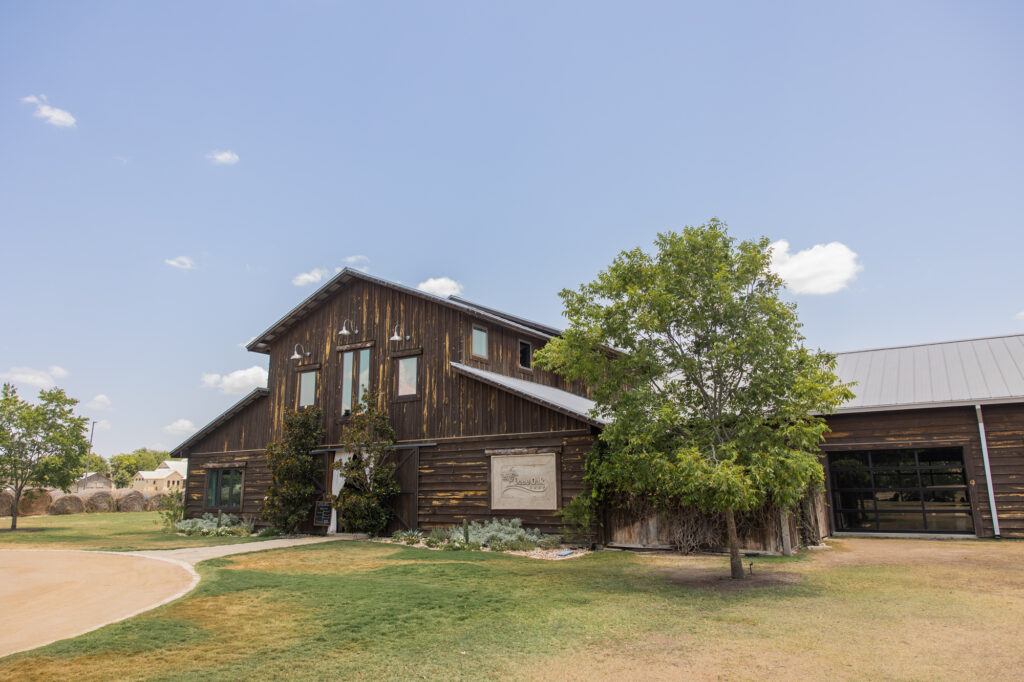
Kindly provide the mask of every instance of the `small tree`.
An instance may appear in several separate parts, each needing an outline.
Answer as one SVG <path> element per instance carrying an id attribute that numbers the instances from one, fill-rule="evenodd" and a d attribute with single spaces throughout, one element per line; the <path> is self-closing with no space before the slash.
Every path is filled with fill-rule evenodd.
<path id="1" fill-rule="evenodd" d="M 694 507 L 706 513 L 721 513 L 726 521 L 733 579 L 743 577 L 735 515 L 771 504 L 781 509 L 791 509 L 811 486 L 823 480 L 817 449 L 828 429 L 822 417 L 853 395 L 834 375 L 835 357 L 804 348 L 795 305 L 780 299 L 781 279 L 771 271 L 769 240 L 734 242 L 723 223 L 714 220 L 703 226 L 658 235 L 654 256 L 637 249 L 622 253 L 593 283 L 561 292 L 570 326 L 561 338 L 554 339 L 538 353 L 537 365 L 590 384 L 598 413 L 611 420 L 600 436 L 607 448 L 588 470 L 588 481 L 599 494 L 612 493 L 637 504 L 666 508 Z"/>
<path id="2" fill-rule="evenodd" d="M 386 411 L 378 406 L 377 394 L 367 391 L 356 407 L 342 434 L 342 449 L 351 455 L 348 460 L 334 464 L 344 477 L 344 486 L 335 500 L 335 505 L 342 528 L 349 532 L 365 532 L 375 536 L 383 533 L 394 514 L 391 504 L 401 490 L 394 476 L 396 464 L 385 461 L 395 441 L 395 434 Z"/>
<path id="3" fill-rule="evenodd" d="M 318 408 L 307 408 L 301 411 L 287 410 L 285 414 L 283 438 L 268 445 L 266 456 L 272 479 L 266 494 L 261 514 L 273 527 L 287 534 L 297 533 L 308 518 L 316 498 L 316 483 L 322 475 L 321 462 L 310 453 L 323 440 L 322 411 Z"/>
<path id="4" fill-rule="evenodd" d="M 13 385 L 5 383 L 0 391 L 0 484 L 8 486 L 13 490 L 11 529 L 17 529 L 18 509 L 22 495 L 27 486 L 54 487 L 67 491 L 77 478 L 89 449 L 89 443 L 85 436 L 86 418 L 75 416 L 73 410 L 78 401 L 69 397 L 59 388 L 40 391 L 38 404 L 31 404 L 21 399 Z"/>
<path id="5" fill-rule="evenodd" d="M 182 490 L 172 490 L 162 497 L 158 512 L 162 519 L 166 529 L 173 530 L 178 522 L 183 520 L 186 507 L 184 494 Z"/>
<path id="6" fill-rule="evenodd" d="M 108 461 L 98 454 L 90 452 L 85 457 L 82 465 L 77 473 L 81 476 L 88 472 L 97 473 L 105 476 L 109 474 L 109 465 Z"/>
<path id="7" fill-rule="evenodd" d="M 167 458 L 167 452 L 152 450 L 143 447 L 137 449 L 130 453 L 121 453 L 110 458 L 110 465 L 112 473 L 112 480 L 117 488 L 131 487 L 134 475 L 139 471 L 147 471 L 156 469 L 160 462 Z"/>

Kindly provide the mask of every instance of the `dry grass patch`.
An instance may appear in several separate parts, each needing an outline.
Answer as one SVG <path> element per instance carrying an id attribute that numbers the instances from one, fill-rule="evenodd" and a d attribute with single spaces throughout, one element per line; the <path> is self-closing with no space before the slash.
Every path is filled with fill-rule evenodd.
<path id="1" fill-rule="evenodd" d="M 402 552 L 401 548 L 377 543 L 363 543 L 358 549 L 341 554 L 333 551 L 309 551 L 305 552 L 275 551 L 249 553 L 231 557 L 224 569 L 249 570 L 293 574 L 333 575 L 342 573 L 370 571 L 385 567 L 419 563 L 421 559 L 410 559 L 400 560 L 391 558 Z"/>

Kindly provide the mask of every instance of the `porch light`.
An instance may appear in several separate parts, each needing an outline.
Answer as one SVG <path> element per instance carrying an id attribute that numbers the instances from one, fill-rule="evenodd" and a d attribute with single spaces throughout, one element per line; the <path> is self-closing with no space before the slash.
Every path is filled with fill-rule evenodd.
<path id="1" fill-rule="evenodd" d="M 293 355 L 290 358 L 290 360 L 300 360 L 304 357 L 308 358 L 312 353 L 306 351 L 302 345 L 303 344 L 295 344 Z M 302 353 L 300 355 L 300 348 L 302 349 Z"/>
<path id="2" fill-rule="evenodd" d="M 338 333 L 339 335 L 344 336 L 348 336 L 354 333 L 358 333 L 359 330 L 350 330 L 349 327 L 350 319 L 345 319 L 343 323 L 343 327 Z"/>
<path id="3" fill-rule="evenodd" d="M 399 342 L 403 340 L 409 340 L 411 337 L 407 335 L 403 337 L 399 332 L 400 328 L 404 332 L 401 324 L 396 324 L 393 336 L 388 340 L 394 342 Z"/>

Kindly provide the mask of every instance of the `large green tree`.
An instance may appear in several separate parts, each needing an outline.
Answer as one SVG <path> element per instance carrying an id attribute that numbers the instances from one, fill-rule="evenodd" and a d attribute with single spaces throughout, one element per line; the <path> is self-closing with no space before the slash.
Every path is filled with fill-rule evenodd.
<path id="1" fill-rule="evenodd" d="M 110 466 L 115 487 L 122 488 L 131 487 L 134 475 L 139 471 L 148 471 L 155 470 L 162 460 L 168 459 L 166 451 L 153 450 L 143 447 L 135 450 L 130 453 L 121 453 L 110 458 Z"/>
<path id="2" fill-rule="evenodd" d="M 322 411 L 318 408 L 307 408 L 301 411 L 289 410 L 285 412 L 283 438 L 267 446 L 266 457 L 272 480 L 265 497 L 261 514 L 272 526 L 285 533 L 297 533 L 308 518 L 316 498 L 316 484 L 322 475 L 322 461 L 310 453 L 323 440 Z"/>
<path id="3" fill-rule="evenodd" d="M 538 353 L 537 365 L 590 384 L 597 412 L 611 421 L 602 432 L 603 452 L 588 472 L 593 487 L 630 499 L 652 501 L 656 506 L 696 508 L 705 513 L 722 514 L 726 524 L 733 579 L 743 577 L 735 515 L 768 505 L 790 509 L 823 477 L 818 450 L 828 426 L 819 415 L 832 412 L 853 394 L 834 375 L 835 357 L 805 348 L 795 305 L 781 298 L 782 280 L 771 271 L 769 240 L 736 242 L 716 219 L 702 226 L 659 234 L 653 255 L 637 249 L 620 253 L 594 282 L 561 293 L 570 328 Z"/>
<path id="4" fill-rule="evenodd" d="M 33 404 L 21 399 L 13 385 L 5 383 L 0 391 L 0 487 L 7 486 L 13 490 L 11 529 L 17 529 L 18 509 L 25 488 L 31 486 L 60 488 L 67 491 L 77 477 L 89 450 L 89 443 L 85 436 L 87 418 L 75 416 L 74 408 L 78 401 L 69 397 L 59 388 L 40 391 L 38 403 Z"/>
<path id="5" fill-rule="evenodd" d="M 355 408 L 341 435 L 341 449 L 350 455 L 347 459 L 334 465 L 344 476 L 344 484 L 335 502 L 341 527 L 348 532 L 363 532 L 373 535 L 382 535 L 393 516 L 392 503 L 401 490 L 395 477 L 395 465 L 391 458 L 395 436 L 387 411 L 379 407 L 377 394 L 368 390 Z"/>

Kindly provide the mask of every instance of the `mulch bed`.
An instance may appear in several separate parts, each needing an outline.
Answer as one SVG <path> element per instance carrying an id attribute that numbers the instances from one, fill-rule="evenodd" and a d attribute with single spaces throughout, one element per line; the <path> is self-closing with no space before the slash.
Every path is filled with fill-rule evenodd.
<path id="1" fill-rule="evenodd" d="M 756 565 L 753 574 L 747 572 L 742 580 L 731 579 L 727 568 L 715 569 L 682 568 L 664 569 L 662 573 L 670 584 L 688 588 L 711 589 L 722 592 L 736 592 L 749 589 L 790 585 L 800 583 L 804 578 L 803 574 L 779 571 L 758 571 Z"/>

